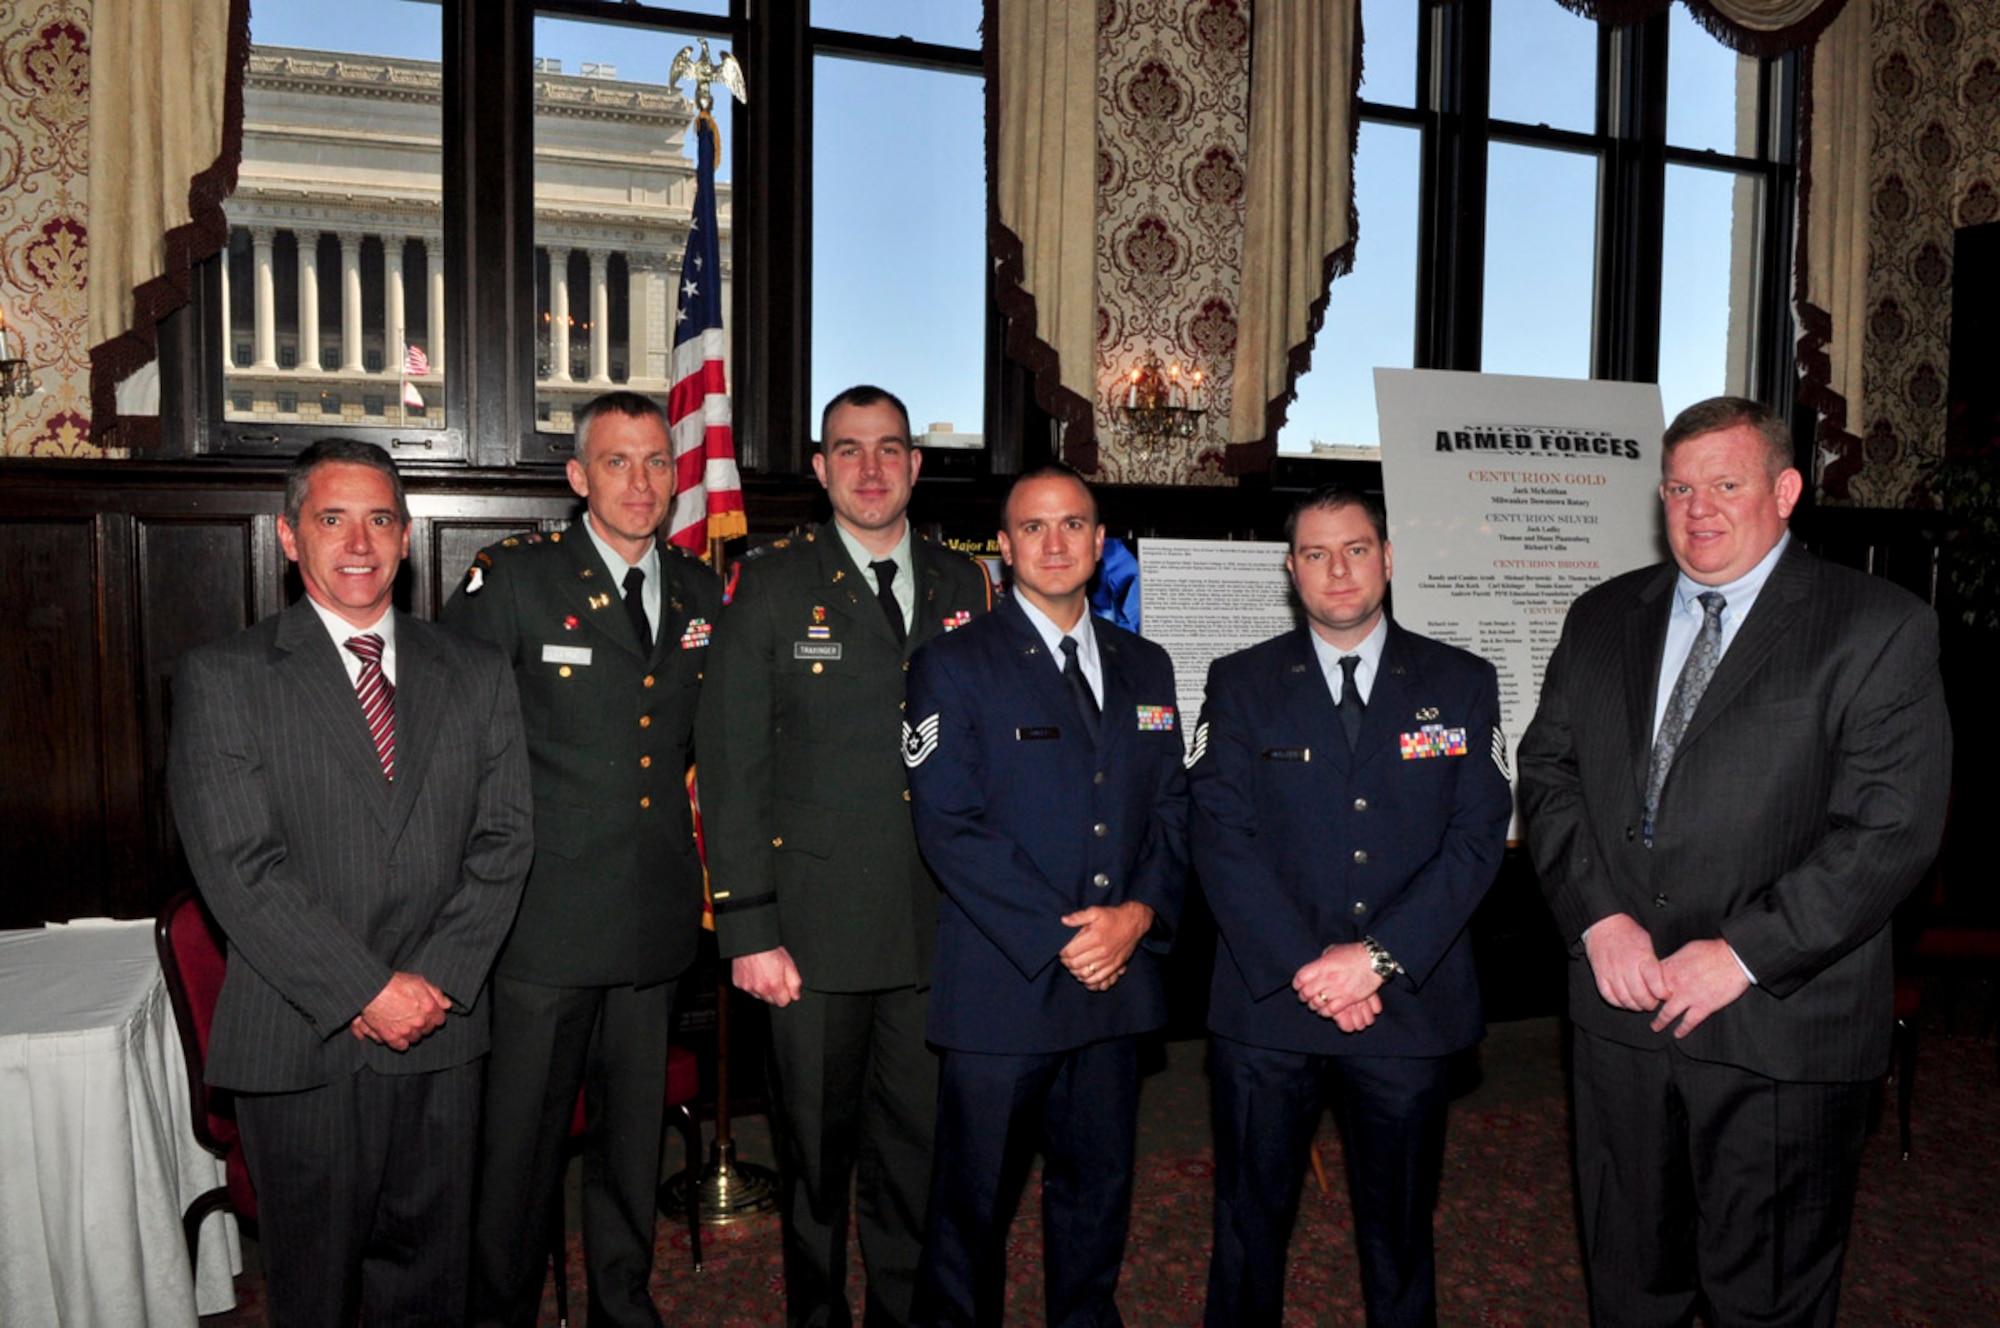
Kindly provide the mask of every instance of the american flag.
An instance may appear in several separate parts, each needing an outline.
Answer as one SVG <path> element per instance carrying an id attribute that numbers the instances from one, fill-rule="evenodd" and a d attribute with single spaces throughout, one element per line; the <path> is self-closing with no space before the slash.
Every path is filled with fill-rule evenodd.
<path id="1" fill-rule="evenodd" d="M 698 139 L 696 187 L 688 243 L 681 274 L 667 413 L 676 464 L 676 491 L 668 522 L 670 543 L 705 557 L 711 542 L 747 533 L 741 484 L 734 457 L 730 404 L 725 380 L 721 277 L 714 180 L 719 131 L 711 116 L 703 112 L 693 125 Z"/>
<path id="2" fill-rule="evenodd" d="M 407 346 L 402 370 L 404 378 L 425 376 L 431 372 L 429 362 L 424 350 L 412 344 Z M 416 385 L 405 381 L 402 386 L 402 400 L 405 407 L 421 410 L 426 405 Z"/>

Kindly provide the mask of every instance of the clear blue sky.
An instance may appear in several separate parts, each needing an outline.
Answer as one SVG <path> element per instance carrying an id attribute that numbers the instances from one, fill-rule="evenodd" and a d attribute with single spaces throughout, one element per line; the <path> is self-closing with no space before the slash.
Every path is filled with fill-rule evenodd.
<path id="1" fill-rule="evenodd" d="M 876 381 L 907 398 L 919 429 L 936 420 L 977 432 L 983 409 L 985 223 L 982 90 L 979 79 L 822 57 L 815 71 L 813 398 L 820 401 L 855 381 Z M 1489 188 L 1485 368 L 1500 372 L 1584 377 L 1589 363 L 1596 168 L 1590 157 L 1496 145 Z M 1326 325 L 1279 443 L 1376 442 L 1372 368 L 1413 362 L 1418 135 L 1400 127 L 1363 125 L 1356 168 L 1360 231 L 1354 272 L 1334 284 Z M 1666 413 L 1723 388 L 1728 306 L 1731 177 L 1682 168 L 1670 173 L 1661 380 Z M 1548 0 L 1495 0 L 1493 115 L 1585 131 L 1592 127 L 1595 26 Z M 426 0 L 258 0 L 253 10 L 253 42 L 436 60 L 440 57 L 440 9 Z M 1672 9 L 1669 136 L 1678 145 L 1734 151 L 1735 57 Z M 660 82 L 685 36 L 544 17 L 536 21 L 536 55 L 559 58 L 570 74 L 587 61 L 615 64 L 621 80 Z M 813 0 L 815 25 L 976 47 L 980 0 Z M 1407 0 L 1364 0 L 1369 99 L 1408 106 L 1413 100 L 1416 5 Z M 724 13 L 727 0 L 687 0 L 682 8 Z M 727 146 L 735 130 L 722 98 L 716 108 Z M 1550 78 L 1550 69 L 1575 69 L 1574 78 Z"/>

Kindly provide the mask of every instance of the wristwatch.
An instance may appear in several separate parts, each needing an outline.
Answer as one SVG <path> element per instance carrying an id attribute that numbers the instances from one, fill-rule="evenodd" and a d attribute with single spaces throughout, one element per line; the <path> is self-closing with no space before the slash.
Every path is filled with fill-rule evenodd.
<path id="1" fill-rule="evenodd" d="M 1373 971 L 1379 978 L 1386 982 L 1391 978 L 1406 971 L 1403 967 L 1373 936 L 1363 936 L 1362 943 L 1369 954 Z"/>

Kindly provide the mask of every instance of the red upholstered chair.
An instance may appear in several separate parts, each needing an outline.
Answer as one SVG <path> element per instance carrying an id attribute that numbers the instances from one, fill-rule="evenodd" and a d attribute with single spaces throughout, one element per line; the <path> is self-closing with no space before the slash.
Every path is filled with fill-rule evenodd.
<path id="1" fill-rule="evenodd" d="M 665 1094 L 668 1121 L 681 1133 L 685 1145 L 688 1170 L 695 1171 L 700 1163 L 700 1132 L 691 1108 L 698 1091 L 698 1071 L 695 1053 L 681 1047 L 669 1046 Z M 553 1270 L 558 1323 L 566 1328 L 569 1322 L 565 1229 L 560 1188 L 555 1211 L 551 1216 L 553 1230 L 550 1254 Z M 570 1126 L 568 1156 L 573 1155 L 589 1127 L 584 1093 L 579 1091 Z M 703 1268 L 698 1205 L 690 1203 L 687 1216 L 693 1269 L 699 1273 Z"/>
<path id="2" fill-rule="evenodd" d="M 210 1089 L 204 1080 L 205 1061 L 215 1009 L 227 964 L 224 940 L 191 889 L 174 894 L 158 915 L 155 932 L 156 946 L 175 1016 L 187 1070 L 195 1138 L 201 1146 L 225 1162 L 226 1183 L 195 1198 L 183 1216 L 184 1231 L 191 1261 L 196 1258 L 201 1225 L 212 1212 L 227 1207 L 243 1222 L 254 1224 L 258 1207 L 227 1091 Z"/>

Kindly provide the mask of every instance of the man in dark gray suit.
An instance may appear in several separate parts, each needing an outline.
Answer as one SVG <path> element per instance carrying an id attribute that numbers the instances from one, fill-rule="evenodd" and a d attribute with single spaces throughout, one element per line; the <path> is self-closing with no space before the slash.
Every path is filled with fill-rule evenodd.
<path id="1" fill-rule="evenodd" d="M 1722 397 L 1686 409 L 1665 433 L 1661 490 L 1673 563 L 1619 576 L 1576 601 L 1547 670 L 1538 714 L 1520 745 L 1521 796 L 1533 859 L 1571 956 L 1576 1156 L 1593 1319 L 1600 1325 L 1685 1325 L 1701 1300 L 1716 1326 L 1833 1323 L 1870 1091 L 1888 1061 L 1891 1020 L 1890 915 L 1934 857 L 1943 825 L 1952 740 L 1937 665 L 1937 621 L 1928 606 L 1882 580 L 1816 560 L 1788 536 L 1787 521 L 1804 488 L 1784 423 L 1759 403 Z"/>
<path id="2" fill-rule="evenodd" d="M 372 444 L 334 440 L 309 446 L 288 471 L 279 535 L 306 588 L 307 599 L 239 634 L 187 654 L 177 672 L 169 784 L 187 856 L 204 898 L 229 937 L 230 960 L 207 1059 L 209 1083 L 236 1091 L 239 1124 L 260 1208 L 260 1240 L 273 1323 L 293 1325 L 375 1321 L 457 1325 L 464 1312 L 480 1058 L 487 1049 L 487 1007 L 477 998 L 515 911 L 532 850 L 527 755 L 513 680 L 497 650 L 392 609 L 391 592 L 410 540 L 407 501 L 390 457 Z"/>
<path id="3" fill-rule="evenodd" d="M 847 1231 L 851 1192 L 867 1274 L 866 1322 L 878 1326 L 908 1319 L 921 1243 L 937 1090 L 937 1061 L 924 1039 L 938 888 L 919 856 L 910 820 L 900 742 L 906 661 L 919 646 L 973 619 L 988 608 L 988 581 L 977 563 L 919 537 L 905 516 L 921 463 L 901 401 L 877 387 L 843 391 L 825 409 L 815 467 L 835 517 L 813 534 L 756 552 L 740 565 L 699 708 L 700 777 L 719 945 L 736 986 L 771 1006 L 775 1114 L 780 1144 L 787 1314 L 792 1325 L 846 1325 Z"/>
<path id="4" fill-rule="evenodd" d="M 648 1328 L 661 1322 L 650 1292 L 670 1023 L 678 977 L 695 959 L 703 884 L 685 784 L 696 704 L 722 592 L 711 570 L 655 538 L 675 490 L 673 449 L 659 404 L 636 392 L 602 394 L 575 412 L 576 451 L 566 474 L 588 510 L 564 532 L 509 538 L 479 553 L 442 619 L 503 649 L 512 665 L 521 695 L 534 785 L 536 854 L 516 925 L 499 957 L 493 978 L 493 1048 L 487 1069 L 475 1247 L 474 1323 L 532 1326 L 539 1312 L 566 1137 L 580 1085 L 587 1082 L 593 1128 L 584 1146 L 582 1198 L 590 1323 Z"/>

